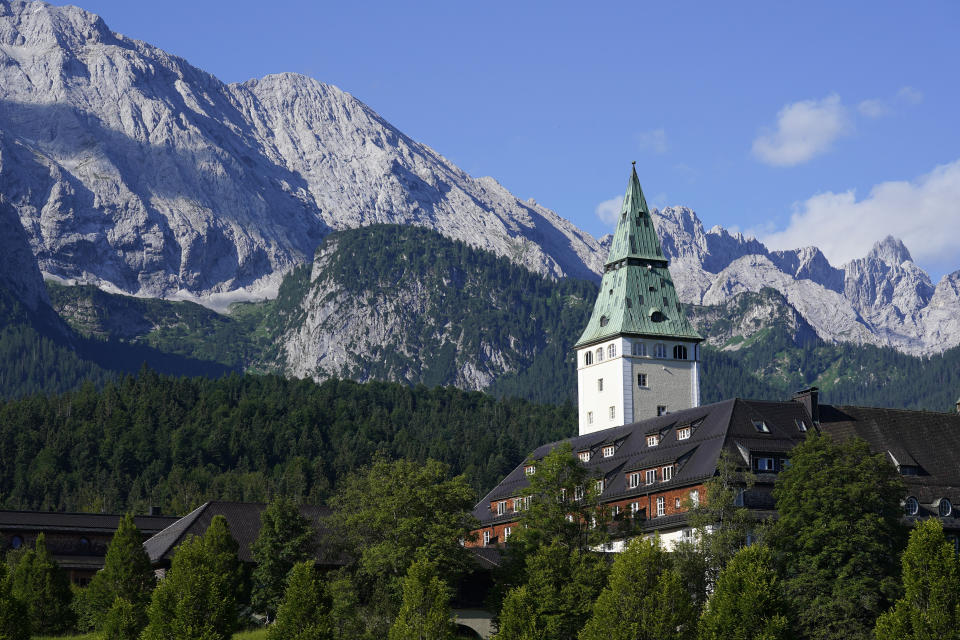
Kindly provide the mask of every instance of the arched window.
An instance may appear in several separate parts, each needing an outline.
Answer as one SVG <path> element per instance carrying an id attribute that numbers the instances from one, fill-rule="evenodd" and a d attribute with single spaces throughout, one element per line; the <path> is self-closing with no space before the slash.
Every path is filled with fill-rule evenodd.
<path id="1" fill-rule="evenodd" d="M 596 361 L 599 362 L 603 360 L 603 355 L 604 353 L 602 348 L 597 348 L 596 351 Z"/>
<path id="2" fill-rule="evenodd" d="M 666 347 L 663 343 L 659 343 L 655 345 L 654 353 L 654 357 L 662 359 L 666 359 Z"/>
<path id="3" fill-rule="evenodd" d="M 952 513 L 952 505 L 948 498 L 940 498 L 938 506 L 938 512 L 941 517 L 949 517 Z"/>
<path id="4" fill-rule="evenodd" d="M 904 506 L 906 515 L 911 516 L 917 515 L 919 511 L 919 503 L 916 497 L 911 496 L 906 499 Z"/>
<path id="5" fill-rule="evenodd" d="M 587 351 L 584 355 L 584 364 L 585 366 L 590 365 L 593 363 L 593 355 L 591 351 Z"/>
<path id="6" fill-rule="evenodd" d="M 612 358 L 616 357 L 616 351 L 617 353 L 616 345 L 614 344 L 610 344 L 607 350 L 608 358 Z"/>
<path id="7" fill-rule="evenodd" d="M 674 359 L 687 360 L 687 350 L 686 346 L 682 345 L 676 345 L 673 349 L 673 355 Z"/>

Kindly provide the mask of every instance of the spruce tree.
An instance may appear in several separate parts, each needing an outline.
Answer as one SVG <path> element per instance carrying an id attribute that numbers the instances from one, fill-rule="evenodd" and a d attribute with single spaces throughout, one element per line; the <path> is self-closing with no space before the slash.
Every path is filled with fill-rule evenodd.
<path id="1" fill-rule="evenodd" d="M 268 619 L 273 619 L 284 593 L 288 574 L 296 563 L 312 559 L 315 546 L 315 531 L 311 522 L 300 514 L 298 506 L 288 498 L 276 497 L 261 514 L 261 527 L 257 538 L 251 548 L 256 565 L 252 575 L 253 584 L 251 602 L 254 610 L 267 615 Z"/>
<path id="2" fill-rule="evenodd" d="M 267 640 L 329 640 L 333 638 L 329 616 L 329 605 L 321 582 L 317 574 L 313 561 L 306 561 L 295 564 L 289 573 L 287 583 L 275 622 L 268 627 Z"/>
<path id="3" fill-rule="evenodd" d="M 23 603 L 14 597 L 11 589 L 11 585 L 5 564 L 0 561 L 0 640 L 30 640 L 30 626 L 26 608 Z"/>
<path id="4" fill-rule="evenodd" d="M 10 577 L 11 590 L 14 597 L 25 605 L 31 630 L 35 633 L 54 634 L 64 632 L 72 627 L 74 617 L 70 606 L 72 596 L 67 576 L 58 566 L 46 546 L 44 533 L 37 536 L 34 548 L 26 551 L 17 558 Z"/>
<path id="5" fill-rule="evenodd" d="M 789 468 L 780 473 L 774 491 L 778 516 L 767 534 L 771 549 L 778 560 L 786 594 L 796 615 L 796 635 L 814 640 L 865 640 L 871 637 L 878 615 L 891 605 L 899 591 L 896 560 L 905 543 L 905 530 L 901 522 L 902 511 L 899 502 L 906 489 L 896 471 L 883 454 L 872 455 L 865 441 L 856 438 L 837 443 L 828 436 L 811 435 L 791 451 Z"/>
<path id="6" fill-rule="evenodd" d="M 952 545 L 945 538 L 941 522 L 933 517 L 917 524 L 911 533 L 907 548 L 902 557 L 902 578 L 904 593 L 891 610 L 881 615 L 877 622 L 875 633 L 877 640 L 924 640 L 934 638 L 938 640 L 960 640 L 960 562 Z"/>
<path id="7" fill-rule="evenodd" d="M 643 539 L 635 538 L 614 561 L 608 583 L 594 603 L 591 616 L 579 635 L 579 640 L 685 640 L 693 637 L 695 613 L 690 597 L 678 572 L 671 567 L 669 555 L 660 546 L 658 537 Z"/>
<path id="8" fill-rule="evenodd" d="M 188 536 L 178 547 L 173 557 L 170 570 L 154 591 L 147 613 L 149 622 L 141 637 L 145 640 L 229 640 L 237 626 L 237 596 L 239 564 L 236 554 L 237 544 L 230 535 L 226 520 L 221 516 L 215 516 L 203 536 Z"/>
<path id="9" fill-rule="evenodd" d="M 398 614 L 389 632 L 389 640 L 448 640 L 452 638 L 453 627 L 451 621 L 450 602 L 450 591 L 447 585 L 439 576 L 435 563 L 425 559 L 419 559 L 411 564 L 403 581 L 403 598 Z"/>
<path id="10" fill-rule="evenodd" d="M 720 573 L 699 623 L 698 640 L 790 640 L 794 635 L 789 628 L 788 615 L 788 605 L 779 579 L 774 568 L 772 555 L 766 545 L 754 545 L 740 550 Z"/>

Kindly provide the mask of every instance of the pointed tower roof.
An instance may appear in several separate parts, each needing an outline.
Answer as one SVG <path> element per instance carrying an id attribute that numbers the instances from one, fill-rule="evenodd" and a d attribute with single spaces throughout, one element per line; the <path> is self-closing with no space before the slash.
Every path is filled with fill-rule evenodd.
<path id="1" fill-rule="evenodd" d="M 683 313 L 653 222 L 634 167 L 632 171 L 592 316 L 575 347 L 605 340 L 621 334 L 702 341 L 701 337 Z"/>

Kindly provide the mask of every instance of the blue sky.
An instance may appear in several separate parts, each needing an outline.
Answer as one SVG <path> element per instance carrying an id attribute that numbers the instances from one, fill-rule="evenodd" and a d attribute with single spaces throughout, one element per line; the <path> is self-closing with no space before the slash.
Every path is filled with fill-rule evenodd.
<path id="1" fill-rule="evenodd" d="M 304 73 L 353 93 L 410 136 L 433 147 L 474 176 L 491 175 L 521 198 L 533 198 L 597 236 L 610 231 L 602 203 L 622 195 L 633 159 L 651 204 L 692 206 L 708 228 L 717 224 L 756 235 L 777 249 L 816 243 L 835 264 L 865 254 L 870 245 L 890 233 L 902 237 L 919 263 L 937 276 L 960 266 L 960 2 L 700 2 L 419 2 L 181 1 L 157 3 L 87 0 L 80 5 L 102 16 L 113 30 L 153 43 L 230 82 L 286 71 Z"/>

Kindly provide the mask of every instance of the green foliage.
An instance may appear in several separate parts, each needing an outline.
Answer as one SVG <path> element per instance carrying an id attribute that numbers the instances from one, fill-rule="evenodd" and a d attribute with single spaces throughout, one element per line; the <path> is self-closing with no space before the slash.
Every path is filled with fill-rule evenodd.
<path id="1" fill-rule="evenodd" d="M 103 621 L 101 639 L 106 640 L 137 640 L 147 623 L 147 615 L 142 603 L 134 603 L 124 598 L 118 596 L 114 601 Z"/>
<path id="2" fill-rule="evenodd" d="M 6 565 L 0 562 L 0 640 L 28 640 L 30 636 L 30 625 L 26 607 L 21 601 L 14 597 L 12 590 L 10 577 L 8 575 Z"/>
<path id="3" fill-rule="evenodd" d="M 870 638 L 877 616 L 891 604 L 898 592 L 896 559 L 903 546 L 905 535 L 899 502 L 906 489 L 895 470 L 882 454 L 872 455 L 866 443 L 858 438 L 837 443 L 827 436 L 812 435 L 791 451 L 791 466 L 779 474 L 774 492 L 779 516 L 769 530 L 769 543 L 781 564 L 785 590 L 797 614 L 797 633 L 799 637 L 820 640 Z"/>
<path id="4" fill-rule="evenodd" d="M 166 640 L 170 638 L 181 640 L 228 640 L 237 627 L 238 596 L 237 591 L 239 564 L 236 553 L 237 545 L 231 536 L 225 518 L 216 515 L 203 536 L 188 536 L 178 547 L 169 570 L 154 592 L 147 613 L 149 622 L 141 637 L 145 640 Z"/>
<path id="5" fill-rule="evenodd" d="M 429 558 L 441 567 L 443 578 L 456 578 L 471 569 L 472 558 L 460 542 L 477 525 L 470 513 L 474 499 L 474 493 L 463 476 L 449 478 L 449 466 L 431 459 L 422 464 L 409 460 L 391 461 L 378 454 L 371 464 L 354 473 L 340 485 L 340 489 L 330 502 L 335 512 L 327 522 L 349 554 L 356 560 L 359 571 L 367 580 L 388 582 L 400 579 L 417 556 Z"/>
<path id="6" fill-rule="evenodd" d="M 741 549 L 736 553 L 720 574 L 699 623 L 698 640 L 789 640 L 794 637 L 789 627 L 789 610 L 782 586 L 775 570 L 770 549 L 763 545 L 755 545 Z"/>
<path id="7" fill-rule="evenodd" d="M 572 550 L 555 538 L 527 556 L 525 569 L 526 581 L 508 592 L 500 615 L 506 622 L 497 636 L 498 640 L 513 640 L 532 637 L 554 640 L 573 640 L 590 615 L 593 604 L 604 585 L 609 569 L 602 554 Z M 521 623 L 518 616 L 532 608 L 533 625 Z M 525 587 L 526 593 L 517 593 Z"/>
<path id="8" fill-rule="evenodd" d="M 453 626 L 451 622 L 450 599 L 451 594 L 447 585 L 439 576 L 436 562 L 420 558 L 411 564 L 403 581 L 402 590 L 403 594 L 401 606 L 394 622 L 389 631 L 389 640 L 448 640 L 452 638 Z"/>
<path id="9" fill-rule="evenodd" d="M 280 496 L 274 498 L 262 513 L 260 533 L 250 549 L 256 564 L 252 577 L 253 586 L 251 603 L 255 611 L 266 614 L 270 620 L 274 618 L 283 595 L 288 574 L 297 563 L 312 560 L 315 547 L 315 531 L 311 522 L 300 514 L 297 504 L 291 499 Z"/>
<path id="10" fill-rule="evenodd" d="M 933 517 L 917 524 L 910 534 L 909 542 L 902 558 L 902 578 L 904 594 L 895 604 L 891 610 L 881 615 L 877 622 L 875 633 L 877 640 L 919 640 L 923 639 L 956 640 L 960 637 L 960 563 L 952 544 L 946 540 L 941 522 Z"/>
<path id="11" fill-rule="evenodd" d="M 217 380 L 167 378 L 147 370 L 97 391 L 92 385 L 58 396 L 34 396 L 0 405 L 0 507 L 21 509 L 139 511 L 160 504 L 167 513 L 185 513 L 208 499 L 265 502 L 278 493 L 312 504 L 326 500 L 332 487 L 379 452 L 420 462 L 431 456 L 467 476 L 470 486 L 478 491 L 494 484 L 543 439 L 557 439 L 574 434 L 577 424 L 573 407 L 536 406 L 521 400 L 498 401 L 488 395 L 454 389 L 331 380 L 320 384 L 268 376 L 233 376 Z"/>
<path id="12" fill-rule="evenodd" d="M 128 622 L 137 618 L 128 616 L 128 609 L 139 613 L 142 624 L 135 636 L 146 622 L 142 614 L 148 603 L 156 581 L 147 555 L 142 545 L 143 538 L 135 524 L 133 515 L 128 513 L 121 520 L 108 548 L 103 569 L 94 575 L 87 587 L 75 591 L 73 607 L 77 620 L 77 628 L 83 630 L 100 629 L 109 618 L 104 618 L 104 613 L 113 607 L 118 608 L 115 617 L 118 633 L 126 633 Z M 123 601 L 119 604 L 115 602 L 118 598 Z"/>
<path id="13" fill-rule="evenodd" d="M 680 574 L 670 566 L 669 554 L 661 548 L 658 538 L 634 538 L 622 553 L 618 554 L 611 569 L 608 583 L 593 605 L 592 614 L 579 635 L 579 640 L 684 640 L 693 638 L 695 611 Z"/>
<path id="14" fill-rule="evenodd" d="M 70 608 L 71 594 L 68 578 L 56 563 L 46 545 L 45 537 L 42 532 L 37 538 L 33 549 L 29 549 L 17 556 L 9 579 L 12 596 L 25 605 L 30 628 L 33 632 L 46 633 L 61 633 L 71 628 L 74 618 Z"/>
<path id="15" fill-rule="evenodd" d="M 276 620 L 268 629 L 267 640 L 327 640 L 332 638 L 329 615 L 329 603 L 322 584 L 317 574 L 313 561 L 303 561 L 295 564 L 289 572 L 289 577 L 277 614 Z"/>
<path id="16" fill-rule="evenodd" d="M 331 628 L 331 635 L 334 640 L 358 640 L 364 637 L 363 613 L 357 589 L 353 579 L 347 572 L 342 570 L 327 576 L 326 589 L 330 604 L 329 616 Z"/>

